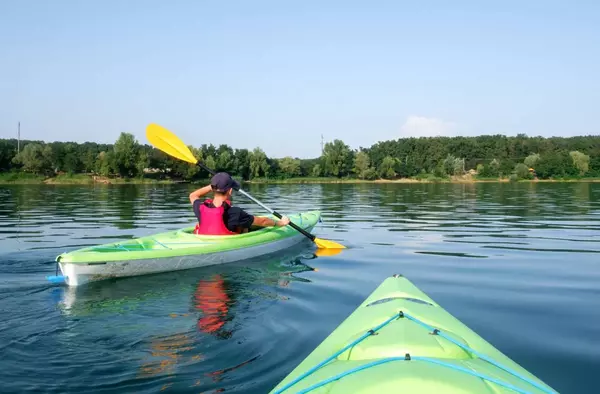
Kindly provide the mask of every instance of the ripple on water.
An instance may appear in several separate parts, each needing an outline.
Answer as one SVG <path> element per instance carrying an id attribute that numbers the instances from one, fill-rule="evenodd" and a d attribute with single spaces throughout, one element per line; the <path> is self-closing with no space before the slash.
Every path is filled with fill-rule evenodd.
<path id="1" fill-rule="evenodd" d="M 4 318 L 0 322 L 0 377 L 3 391 L 78 392 L 212 392 L 267 393 L 367 297 L 384 278 L 397 272 L 406 276 L 445 308 L 510 357 L 561 392 L 584 392 L 595 385 L 593 375 L 600 367 L 600 356 L 593 346 L 600 335 L 600 259 L 600 184 L 554 184 L 276 185 L 249 185 L 248 190 L 261 201 L 269 202 L 283 213 L 320 208 L 324 220 L 317 230 L 319 237 L 343 243 L 349 248 L 336 256 L 315 258 L 305 246 L 260 259 L 188 271 L 108 281 L 73 290 L 46 284 L 43 277 L 55 274 L 54 259 L 59 252 L 191 226 L 194 221 L 187 197 L 194 185 L 135 185 L 82 187 L 16 186 L 0 188 L 0 306 Z M 259 215 L 263 211 L 237 195 L 233 202 Z"/>

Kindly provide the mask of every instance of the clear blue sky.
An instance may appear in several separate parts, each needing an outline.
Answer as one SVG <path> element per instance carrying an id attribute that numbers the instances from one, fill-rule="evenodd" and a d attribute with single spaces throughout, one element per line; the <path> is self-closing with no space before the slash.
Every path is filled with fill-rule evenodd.
<path id="1" fill-rule="evenodd" d="M 145 143 L 145 125 L 156 122 L 170 129 L 191 145 L 226 143 L 237 148 L 261 147 L 271 156 L 315 157 L 320 153 L 321 133 L 327 141 L 340 138 L 353 148 L 403 136 L 503 134 L 562 135 L 600 134 L 600 2 L 534 1 L 368 1 L 179 1 L 129 0 L 63 1 L 1 0 L 0 9 L 0 138 L 16 136 L 17 121 L 21 121 L 22 139 L 113 142 L 121 132 L 129 132 Z"/>

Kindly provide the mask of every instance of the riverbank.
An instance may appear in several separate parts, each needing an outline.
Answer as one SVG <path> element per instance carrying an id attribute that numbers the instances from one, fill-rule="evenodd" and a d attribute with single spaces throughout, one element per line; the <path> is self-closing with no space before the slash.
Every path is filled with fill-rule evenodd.
<path id="1" fill-rule="evenodd" d="M 37 184 L 60 185 L 88 185 L 105 184 L 110 185 L 133 184 L 178 184 L 182 183 L 207 184 L 210 180 L 201 180 L 189 181 L 174 179 L 134 178 L 115 178 L 81 174 L 64 174 L 53 177 L 46 177 L 38 175 L 23 173 L 1 173 L 0 178 L 0 185 L 15 184 Z M 259 178 L 243 182 L 250 184 L 362 184 L 366 183 L 385 184 L 436 183 L 507 183 L 512 181 L 508 178 L 479 178 L 470 176 L 442 178 L 433 176 L 426 177 L 389 179 L 364 180 L 353 178 L 331 178 L 326 177 L 312 178 L 308 177 L 304 178 L 273 179 Z M 523 183 L 572 182 L 600 182 L 600 178 L 562 178 L 560 179 L 527 179 L 515 181 Z"/>
<path id="2" fill-rule="evenodd" d="M 113 184 L 117 185 L 122 184 L 165 184 L 190 183 L 186 181 L 167 179 L 137 178 L 113 178 L 90 175 L 82 174 L 74 174 L 72 175 L 66 174 L 53 177 L 47 177 L 39 175 L 20 173 L 2 173 L 0 176 L 0 185 L 31 184 L 66 185 L 84 185 L 105 184 L 109 185 Z"/>
<path id="3" fill-rule="evenodd" d="M 397 183 L 401 184 L 422 183 L 454 183 L 458 184 L 463 183 L 507 183 L 511 182 L 528 183 L 567 182 L 600 182 L 600 178 L 582 178 L 548 179 L 526 179 L 513 181 L 509 178 L 487 178 L 465 177 L 459 177 L 441 178 L 433 177 L 419 178 L 379 179 L 375 180 L 366 180 L 347 178 L 337 179 L 339 178 L 300 178 L 278 179 L 257 179 L 246 181 L 244 183 L 263 184 L 360 184 L 364 183 L 391 184 Z"/>

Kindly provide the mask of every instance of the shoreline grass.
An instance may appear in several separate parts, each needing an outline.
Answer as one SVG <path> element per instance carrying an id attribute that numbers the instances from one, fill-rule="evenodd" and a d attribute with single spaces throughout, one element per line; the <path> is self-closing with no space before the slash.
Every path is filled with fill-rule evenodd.
<path id="1" fill-rule="evenodd" d="M 14 172 L 2 172 L 0 175 L 0 184 L 36 184 L 43 183 L 45 177 L 43 176 L 28 173 Z"/>
<path id="2" fill-rule="evenodd" d="M 119 178 L 103 177 L 85 174 L 61 174 L 51 177 L 20 172 L 5 172 L 0 174 L 0 185 L 36 184 L 59 185 L 93 185 L 104 184 L 111 185 L 134 184 L 167 184 L 188 183 L 190 182 L 171 179 L 136 178 Z"/>
<path id="3" fill-rule="evenodd" d="M 381 184 L 391 184 L 428 183 L 451 183 L 455 184 L 468 183 L 508 183 L 512 182 L 519 183 L 536 183 L 569 182 L 600 182 L 600 178 L 566 178 L 544 179 L 524 179 L 513 181 L 509 177 L 499 178 L 454 177 L 446 178 L 442 178 L 431 175 L 432 176 L 408 178 L 388 179 L 365 180 L 352 178 L 299 178 L 277 179 L 256 179 L 245 181 L 245 183 L 256 184 L 329 184 L 337 184 L 341 183 L 350 184 L 370 183 Z"/>
<path id="4" fill-rule="evenodd" d="M 368 180 L 353 178 L 309 177 L 299 177 L 282 179 L 257 178 L 243 182 L 250 184 L 361 184 L 365 183 L 384 184 L 437 183 L 507 183 L 511 182 L 520 183 L 525 183 L 582 182 L 600 182 L 600 178 L 596 177 L 582 178 L 529 179 L 512 180 L 507 177 L 499 178 L 480 178 L 467 176 L 463 177 L 449 177 L 445 178 L 437 177 L 431 174 L 409 178 Z M 85 174 L 62 174 L 52 177 L 46 177 L 29 173 L 15 172 L 0 173 L 0 185 L 17 184 L 77 185 L 94 185 L 103 184 L 112 185 L 135 184 L 177 184 L 181 183 L 200 184 L 208 184 L 210 180 L 203 180 L 187 181 L 175 179 L 133 178 L 117 178 L 103 177 Z"/>

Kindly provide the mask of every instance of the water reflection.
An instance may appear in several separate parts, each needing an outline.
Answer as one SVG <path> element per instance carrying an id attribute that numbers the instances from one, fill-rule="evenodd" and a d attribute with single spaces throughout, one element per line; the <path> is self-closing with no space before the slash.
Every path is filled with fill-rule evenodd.
<path id="1" fill-rule="evenodd" d="M 109 324 L 112 330 L 117 330 L 130 351 L 139 353 L 138 378 L 161 377 L 172 377 L 194 366 L 196 371 L 204 370 L 202 379 L 195 373 L 193 386 L 205 385 L 208 379 L 215 385 L 228 373 L 245 366 L 258 358 L 257 354 L 251 355 L 241 362 L 217 369 L 215 359 L 222 352 L 236 352 L 230 346 L 235 345 L 235 341 L 225 347 L 212 345 L 211 341 L 230 341 L 234 333 L 254 326 L 253 320 L 275 301 L 279 302 L 287 300 L 274 290 L 278 287 L 289 287 L 296 281 L 310 282 L 297 274 L 314 271 L 307 262 L 318 257 L 307 251 L 307 244 L 301 244 L 284 252 L 236 263 L 162 274 L 120 279 L 95 283 L 78 288 L 63 288 L 59 306 L 63 314 L 79 322 L 80 318 L 85 317 L 85 325 Z M 126 323 L 119 316 L 135 316 L 136 324 Z M 85 329 L 79 326 L 74 332 Z M 207 365 L 203 364 L 207 359 L 211 360 Z M 233 354 L 228 359 L 235 360 Z"/>
<path id="2" fill-rule="evenodd" d="M 150 354 L 152 359 L 142 364 L 139 369 L 139 377 L 145 377 L 163 375 L 171 375 L 175 373 L 177 364 L 182 362 L 186 352 L 193 350 L 195 341 L 193 337 L 185 333 L 179 333 L 175 334 L 150 338 Z M 199 353 L 188 358 L 192 361 L 198 361 L 203 358 Z"/>
<path id="3" fill-rule="evenodd" d="M 116 188 L 116 194 L 114 197 L 119 203 L 114 205 L 117 205 L 119 219 L 115 224 L 118 229 L 130 229 L 135 228 L 136 219 L 139 219 L 138 212 L 142 210 L 142 201 L 139 201 L 140 191 L 143 189 L 137 185 L 124 185 Z"/>
<path id="4" fill-rule="evenodd" d="M 228 296 L 223 278 L 219 273 L 205 280 L 200 280 L 197 285 L 194 293 L 193 300 L 194 308 L 201 313 L 201 317 L 198 319 L 197 326 L 200 331 L 210 334 L 213 334 L 222 339 L 226 339 L 230 337 L 232 332 L 231 330 L 222 329 L 226 322 L 232 318 L 228 316 L 230 303 L 233 301 Z"/>
<path id="5" fill-rule="evenodd" d="M 152 275 L 114 279 L 91 283 L 80 287 L 66 287 L 61 289 L 63 295 L 59 307 L 66 316 L 76 316 L 130 313 L 144 307 L 152 306 L 153 302 L 161 303 L 165 300 L 183 296 L 189 293 L 192 306 L 191 310 L 209 314 L 213 311 L 223 311 L 222 303 L 230 305 L 240 296 L 253 296 L 270 297 L 268 293 L 263 293 L 256 289 L 263 285 L 285 287 L 294 281 L 310 282 L 307 278 L 298 277 L 294 274 L 315 270 L 307 264 L 308 260 L 318 258 L 315 254 L 307 251 L 307 243 L 302 243 L 283 252 L 226 264 Z"/>

